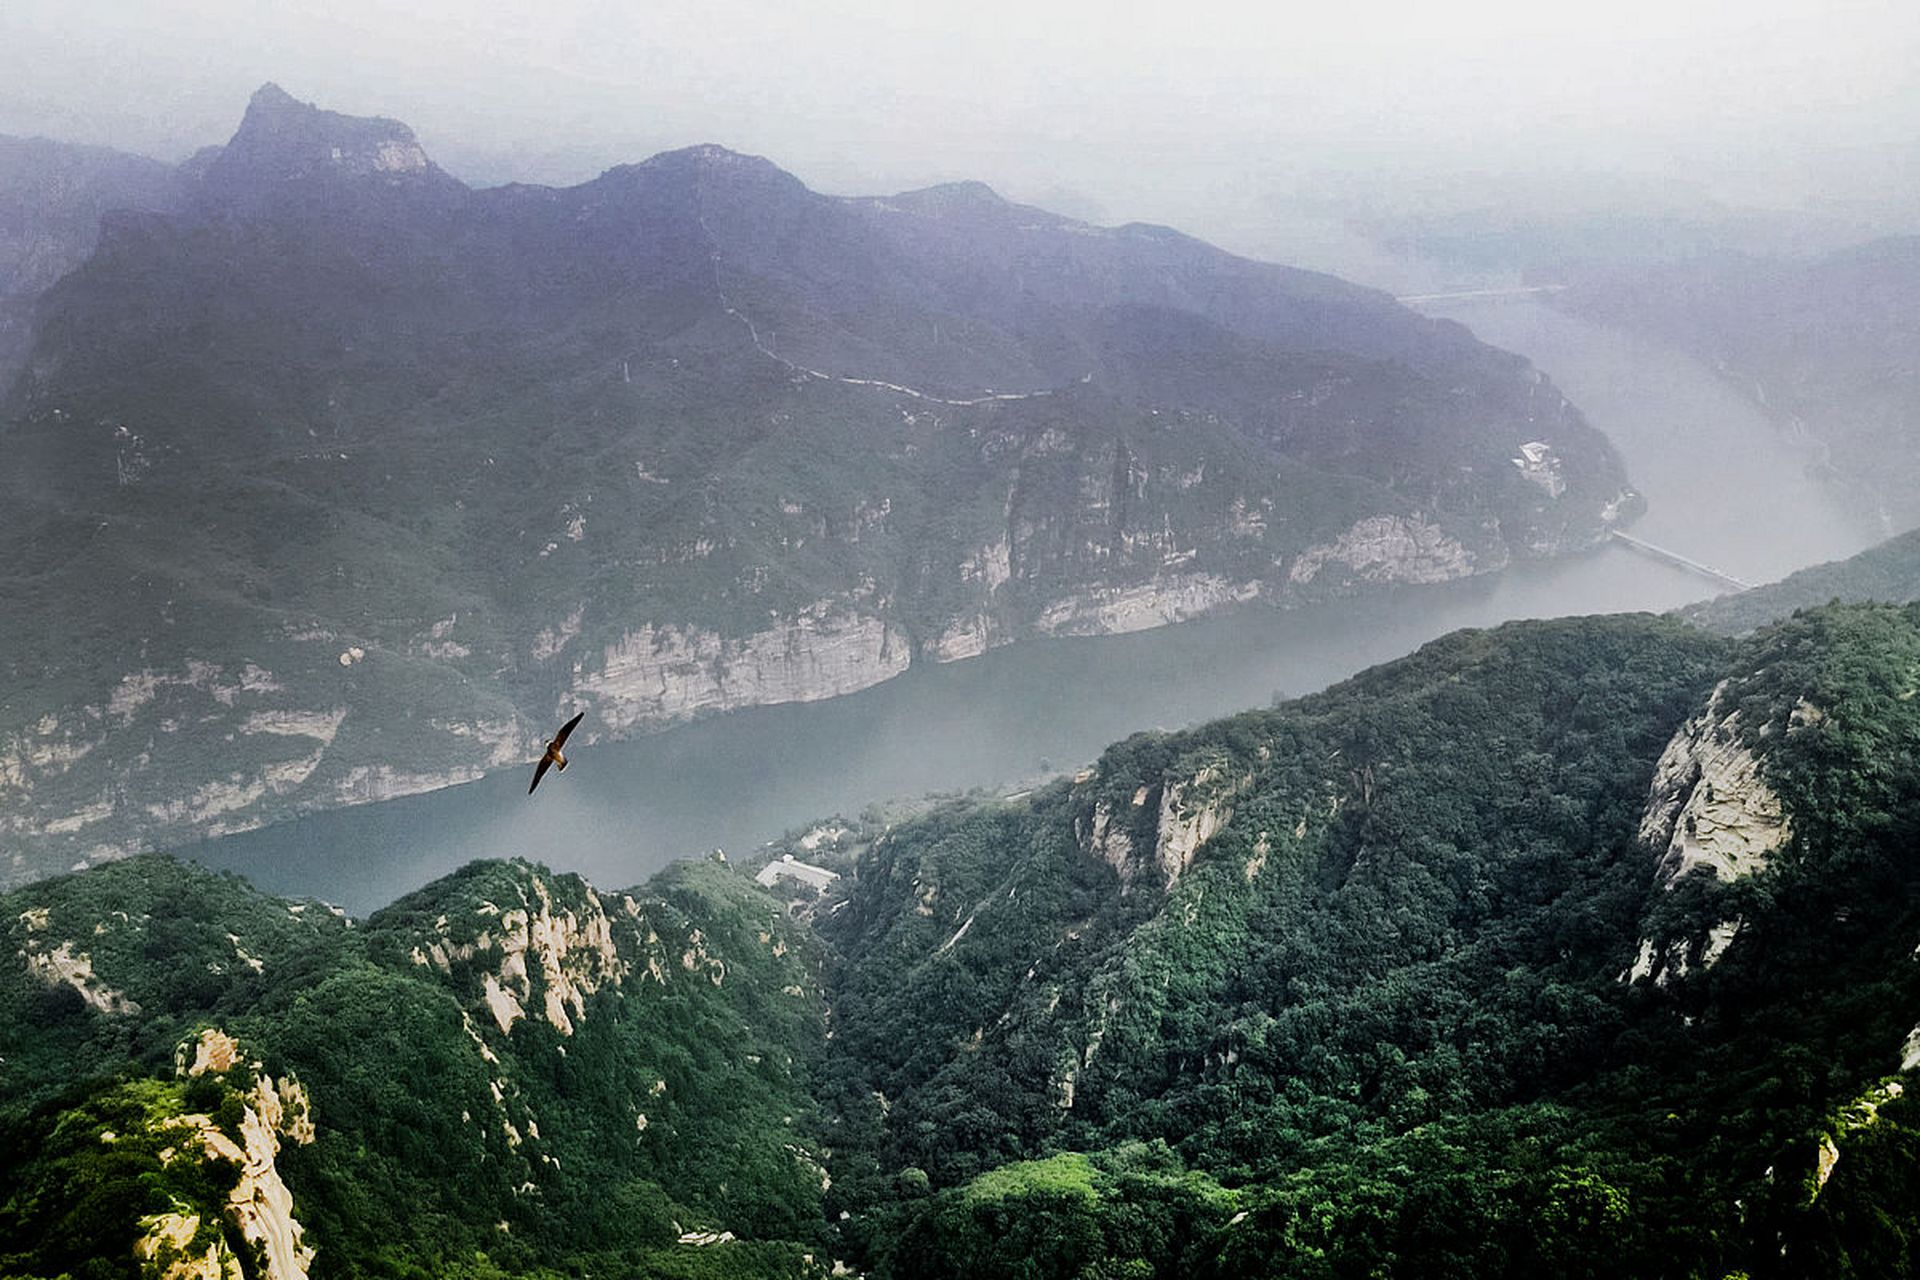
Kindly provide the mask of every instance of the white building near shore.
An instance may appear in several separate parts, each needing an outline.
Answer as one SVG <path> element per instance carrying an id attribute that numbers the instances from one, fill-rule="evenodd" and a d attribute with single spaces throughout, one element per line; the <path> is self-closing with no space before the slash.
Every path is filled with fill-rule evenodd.
<path id="1" fill-rule="evenodd" d="M 770 887 L 781 879 L 788 879 L 810 885 L 817 889 L 822 890 L 839 878 L 838 874 L 825 868 L 797 861 L 791 854 L 785 854 L 778 860 L 768 864 L 757 873 L 755 879 L 762 887 Z"/>

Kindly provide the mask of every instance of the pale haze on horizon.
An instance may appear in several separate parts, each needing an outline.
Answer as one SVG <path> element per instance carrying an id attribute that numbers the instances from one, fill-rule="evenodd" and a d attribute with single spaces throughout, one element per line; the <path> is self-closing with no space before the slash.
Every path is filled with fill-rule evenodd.
<path id="1" fill-rule="evenodd" d="M 1381 0 L 1342 5 L 1011 3 L 901 5 L 862 0 L 788 6 L 748 0 L 623 5 L 590 0 L 478 5 L 430 0 L 401 7 L 356 0 L 287 3 L 12 0 L 0 9 L 0 132 L 106 145 L 172 160 L 229 137 L 251 92 L 266 80 L 331 110 L 404 119 L 443 166 L 469 182 L 573 182 L 666 148 L 708 141 L 767 156 L 822 191 L 871 194 L 966 177 L 1094 221 L 1152 218 L 1233 242 L 1244 220 L 1281 192 L 1385 194 L 1417 204 L 1423 192 L 1534 175 L 1670 186 L 1749 206 L 1905 208 L 1920 167 L 1920 6 L 1883 2 L 1625 0 L 1608 8 L 1493 0 L 1447 5 Z"/>

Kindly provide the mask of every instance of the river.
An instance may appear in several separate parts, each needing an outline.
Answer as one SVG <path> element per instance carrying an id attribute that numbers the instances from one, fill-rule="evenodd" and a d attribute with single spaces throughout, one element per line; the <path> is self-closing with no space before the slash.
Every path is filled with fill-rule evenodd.
<path id="1" fill-rule="evenodd" d="M 917 667 L 889 683 L 837 700 L 748 710 L 631 741 L 591 746 L 529 801 L 523 769 L 440 791 L 311 816 L 181 851 L 211 866 L 237 870 L 272 892 L 315 896 L 362 913 L 477 857 L 525 856 L 612 887 L 638 883 L 673 859 L 719 848 L 743 851 L 815 818 L 926 792 L 1002 787 L 1092 761 L 1105 745 L 1141 728 L 1175 728 L 1319 688 L 1455 629 L 1529 617 L 1670 608 L 1713 592 L 1704 581 L 1616 545 L 1572 560 L 1523 566 L 1491 579 L 1404 590 L 1292 613 L 1258 607 L 1131 636 L 1025 642 L 963 663 Z M 1880 536 L 1807 474 L 1807 458 L 1706 368 L 1678 354 L 1564 315 L 1539 301 L 1433 304 L 1428 311 L 1464 321 L 1485 340 L 1533 358 L 1616 444 L 1650 505 L 1635 534 L 1756 583 L 1861 549 Z"/>

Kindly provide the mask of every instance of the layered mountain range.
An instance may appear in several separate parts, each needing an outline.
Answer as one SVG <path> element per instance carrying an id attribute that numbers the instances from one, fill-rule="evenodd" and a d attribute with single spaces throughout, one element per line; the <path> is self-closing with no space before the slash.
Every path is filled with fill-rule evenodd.
<path id="1" fill-rule="evenodd" d="M 0 545 L 0 828 L 10 878 L 334 806 L 445 785 L 524 757 L 563 708 L 587 708 L 586 740 L 755 704 L 832 696 L 1022 637 L 1131 631 L 1254 599 L 1290 606 L 1385 583 L 1440 581 L 1591 545 L 1637 505 L 1614 451 L 1528 363 L 1335 278 L 1242 260 L 1160 226 L 1093 226 L 1008 202 L 967 182 L 871 200 L 821 196 L 766 161 L 709 146 L 668 153 L 570 188 L 469 188 L 437 167 L 402 123 L 323 112 L 269 86 L 256 94 L 235 137 L 172 173 L 178 196 L 106 216 L 93 254 L 36 297 L 32 343 L 0 411 L 8 521 Z"/>
<path id="2" fill-rule="evenodd" d="M 1017 801 L 958 802 L 886 827 L 840 821 L 796 836 L 782 852 L 844 873 L 764 871 L 772 893 L 715 859 L 675 866 L 644 888 L 612 893 L 526 863 L 478 863 L 360 921 L 161 858 L 135 858 L 0 897 L 0 1269 L 15 1275 L 823 1276 L 1896 1276 L 1911 1270 L 1920 1121 L 1906 1092 L 1919 1065 L 1920 605 L 1812 609 L 1739 642 L 1649 616 L 1576 619 L 1459 633 L 1320 694 L 1176 734 L 1143 734 L 1112 747 L 1092 769 Z"/>
<path id="3" fill-rule="evenodd" d="M 44 139 L 0 136 L 0 386 L 11 380 L 30 340 L 33 302 L 42 292 L 86 259 L 96 245 L 102 217 L 117 209 L 177 209 L 185 188 L 174 168 L 150 159 L 101 148 L 71 146 Z"/>

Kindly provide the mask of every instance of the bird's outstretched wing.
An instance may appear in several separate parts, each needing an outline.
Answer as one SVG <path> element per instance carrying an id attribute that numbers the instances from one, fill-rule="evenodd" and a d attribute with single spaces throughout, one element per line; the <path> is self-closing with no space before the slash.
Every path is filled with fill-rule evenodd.
<path id="1" fill-rule="evenodd" d="M 553 745 L 557 748 L 563 746 L 570 734 L 583 718 L 585 713 L 583 711 L 578 713 L 562 726 L 553 740 Z"/>
<path id="2" fill-rule="evenodd" d="M 529 795 L 531 795 L 552 764 L 551 756 L 543 756 L 537 765 L 529 789 Z"/>

